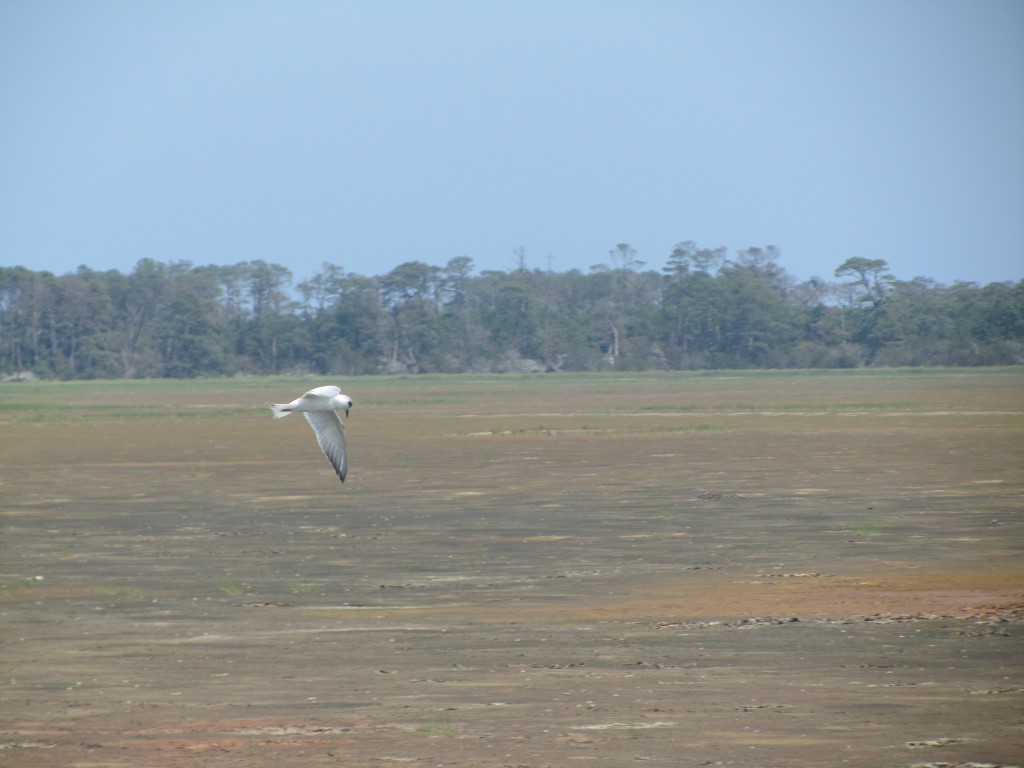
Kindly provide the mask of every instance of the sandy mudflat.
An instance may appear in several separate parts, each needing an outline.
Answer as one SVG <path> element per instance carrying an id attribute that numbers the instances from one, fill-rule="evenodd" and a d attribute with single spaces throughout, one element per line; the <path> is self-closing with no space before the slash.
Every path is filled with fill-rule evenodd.
<path id="1" fill-rule="evenodd" d="M 460 766 L 471 768 L 674 766 L 801 766 L 1024 765 L 1024 372 L 971 370 L 910 373 L 367 378 L 341 382 L 357 402 L 348 425 L 353 463 L 342 488 L 300 418 L 274 422 L 261 402 L 293 397 L 319 381 L 161 382 L 0 386 L 0 766 Z M 73 401 L 64 414 L 18 407 L 49 391 Z"/>

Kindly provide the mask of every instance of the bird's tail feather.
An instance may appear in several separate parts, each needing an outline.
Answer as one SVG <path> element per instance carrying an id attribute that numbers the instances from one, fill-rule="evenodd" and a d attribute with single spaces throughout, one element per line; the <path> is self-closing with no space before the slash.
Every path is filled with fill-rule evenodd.
<path id="1" fill-rule="evenodd" d="M 281 404 L 267 403 L 273 409 L 273 417 L 276 419 L 288 416 L 293 410 L 286 404 Z"/>

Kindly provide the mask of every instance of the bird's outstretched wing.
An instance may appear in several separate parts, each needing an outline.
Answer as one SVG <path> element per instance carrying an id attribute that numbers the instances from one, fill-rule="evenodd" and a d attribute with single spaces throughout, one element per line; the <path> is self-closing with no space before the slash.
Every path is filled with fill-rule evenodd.
<path id="1" fill-rule="evenodd" d="M 340 394 L 340 389 L 338 386 L 328 385 L 315 388 L 305 393 L 302 397 L 320 397 L 328 399 L 332 398 Z"/>
<path id="2" fill-rule="evenodd" d="M 333 467 L 343 484 L 347 471 L 347 456 L 345 431 L 343 423 L 335 411 L 308 411 L 302 413 L 315 433 L 321 450 Z M 322 387 L 321 390 L 337 390 L 337 387 Z"/>

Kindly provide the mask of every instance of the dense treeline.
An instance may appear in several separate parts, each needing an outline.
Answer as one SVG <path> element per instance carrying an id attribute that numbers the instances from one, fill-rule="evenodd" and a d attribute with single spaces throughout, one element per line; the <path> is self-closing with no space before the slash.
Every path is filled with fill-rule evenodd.
<path id="1" fill-rule="evenodd" d="M 517 269 L 476 273 L 469 257 L 454 257 L 442 268 L 412 260 L 379 277 L 365 277 L 328 263 L 312 278 L 293 285 L 290 269 L 260 260 L 219 267 L 140 260 L 130 274 L 87 269 L 59 276 L 22 267 L 0 268 L 0 374 L 79 379 L 289 373 L 474 372 L 554 370 L 748 368 L 1019 364 L 1024 361 L 1024 282 L 942 286 L 927 278 L 896 280 L 883 260 L 852 258 L 837 267 L 834 282 L 817 279 L 797 283 L 779 264 L 776 248 L 751 248 L 729 256 L 724 249 L 701 249 L 689 242 L 678 244 L 662 270 L 647 270 L 631 247 L 622 243 L 588 273 L 530 270 L 520 250 Z"/>

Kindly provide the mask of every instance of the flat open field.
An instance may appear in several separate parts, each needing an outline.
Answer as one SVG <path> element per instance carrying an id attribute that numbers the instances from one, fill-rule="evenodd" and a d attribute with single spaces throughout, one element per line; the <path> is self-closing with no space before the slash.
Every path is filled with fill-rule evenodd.
<path id="1" fill-rule="evenodd" d="M 0 766 L 375 766 L 506 768 L 664 766 L 882 766 L 1024 765 L 1024 375 L 1022 369 L 488 376 L 0 384 Z M 273 421 L 265 401 L 287 401 L 323 383 L 337 383 L 356 400 L 348 425 L 351 464 L 348 482 L 339 485 L 301 416 Z"/>

